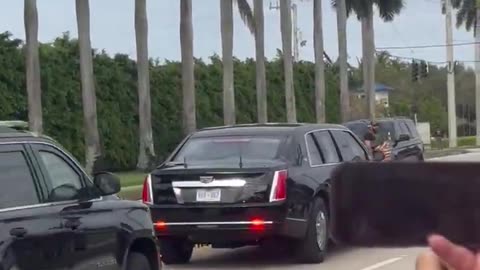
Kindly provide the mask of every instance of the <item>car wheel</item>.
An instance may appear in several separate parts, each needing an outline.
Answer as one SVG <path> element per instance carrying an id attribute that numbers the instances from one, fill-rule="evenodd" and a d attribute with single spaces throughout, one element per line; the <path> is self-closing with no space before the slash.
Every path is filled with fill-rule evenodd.
<path id="1" fill-rule="evenodd" d="M 130 253 L 127 259 L 127 265 L 126 270 L 152 270 L 152 269 L 149 262 L 147 258 L 144 254 L 136 252 L 131 252 L 133 253 Z"/>
<path id="2" fill-rule="evenodd" d="M 301 242 L 298 251 L 298 257 L 301 262 L 308 263 L 319 263 L 323 262 L 327 251 L 329 239 L 329 227 L 328 229 L 329 220 L 327 210 L 325 203 L 322 198 L 317 198 L 313 203 L 311 212 L 309 217 L 307 231 L 305 238 Z"/>
<path id="3" fill-rule="evenodd" d="M 166 264 L 184 264 L 189 262 L 193 253 L 193 249 L 194 245 L 189 241 L 185 239 L 163 238 L 160 241 L 160 252 L 162 256 L 162 261 Z"/>

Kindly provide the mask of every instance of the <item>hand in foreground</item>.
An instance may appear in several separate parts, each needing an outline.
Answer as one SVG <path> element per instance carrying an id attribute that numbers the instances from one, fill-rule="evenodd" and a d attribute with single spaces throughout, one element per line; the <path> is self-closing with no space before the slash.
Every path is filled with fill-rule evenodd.
<path id="1" fill-rule="evenodd" d="M 453 244 L 453 243 L 441 236 L 436 235 L 429 237 L 428 241 L 432 251 L 421 254 L 417 259 L 416 266 L 416 270 L 480 270 L 480 254 L 475 254 L 464 247 Z"/>

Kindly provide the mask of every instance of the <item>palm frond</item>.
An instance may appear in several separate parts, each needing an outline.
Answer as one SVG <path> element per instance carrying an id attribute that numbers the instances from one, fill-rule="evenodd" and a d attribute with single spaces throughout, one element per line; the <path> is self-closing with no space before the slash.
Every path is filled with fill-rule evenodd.
<path id="1" fill-rule="evenodd" d="M 382 19 L 387 22 L 393 20 L 396 15 L 400 14 L 401 10 L 405 7 L 404 1 L 402 0 L 374 0 L 375 4 L 378 8 L 379 10 L 379 14 Z"/>
<path id="2" fill-rule="evenodd" d="M 452 0 L 452 5 L 457 9 L 458 9 L 456 16 L 456 27 L 458 28 L 464 25 L 466 30 L 469 31 L 476 25 L 476 0 Z"/>
<path id="3" fill-rule="evenodd" d="M 255 21 L 252 9 L 250 5 L 247 0 L 234 0 L 237 5 L 239 13 L 241 18 L 252 34 L 255 34 L 256 30 L 255 29 Z M 253 0 L 256 1 L 262 1 L 263 3 L 263 0 Z M 222 1 L 226 1 L 227 0 L 220 0 Z M 229 0 L 227 1 L 232 1 L 233 0 Z"/>

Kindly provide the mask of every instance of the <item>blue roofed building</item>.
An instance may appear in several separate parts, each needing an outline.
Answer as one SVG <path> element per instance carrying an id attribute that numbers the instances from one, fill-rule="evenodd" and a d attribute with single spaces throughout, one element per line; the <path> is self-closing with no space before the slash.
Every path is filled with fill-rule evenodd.
<path id="1" fill-rule="evenodd" d="M 377 104 L 383 104 L 385 108 L 386 107 L 389 107 L 389 93 L 395 89 L 387 85 L 379 83 L 375 83 L 375 99 Z M 351 95 L 354 96 L 359 99 L 363 99 L 366 98 L 366 94 L 364 89 L 363 87 L 357 89 L 351 90 Z"/>

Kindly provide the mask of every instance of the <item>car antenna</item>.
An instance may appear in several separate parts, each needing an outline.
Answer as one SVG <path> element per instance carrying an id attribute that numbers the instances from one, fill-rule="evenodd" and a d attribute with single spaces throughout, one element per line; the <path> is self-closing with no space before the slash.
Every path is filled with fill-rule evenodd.
<path id="1" fill-rule="evenodd" d="M 184 156 L 184 160 L 183 164 L 185 169 L 187 169 L 188 168 L 186 156 Z"/>
<path id="2" fill-rule="evenodd" d="M 239 154 L 239 166 L 241 170 L 243 168 L 243 164 L 242 151 L 240 147 L 239 148 L 239 152 L 238 150 Z"/>

